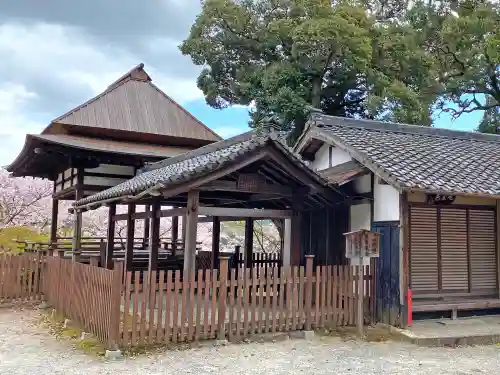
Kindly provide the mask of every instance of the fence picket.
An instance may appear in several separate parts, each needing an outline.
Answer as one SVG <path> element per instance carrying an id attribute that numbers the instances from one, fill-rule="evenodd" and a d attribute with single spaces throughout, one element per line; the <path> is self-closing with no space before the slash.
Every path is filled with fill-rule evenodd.
<path id="1" fill-rule="evenodd" d="M 164 343 L 165 339 L 164 335 L 165 333 L 163 325 L 163 305 L 164 299 L 163 301 L 164 291 L 165 271 L 162 269 L 159 273 L 158 285 L 157 306 L 157 314 L 156 323 L 157 327 L 156 336 L 156 343 L 159 344 Z"/>
<path id="2" fill-rule="evenodd" d="M 202 320 L 201 317 L 201 307 L 203 303 L 203 270 L 200 269 L 197 276 L 198 280 L 197 279 L 196 296 L 196 309 L 195 326 L 194 341 L 198 341 L 200 337 L 201 325 Z"/>
<path id="3" fill-rule="evenodd" d="M 172 289 L 174 288 L 173 281 L 173 271 L 168 269 L 167 274 L 166 289 L 164 323 L 165 328 L 165 332 L 163 342 L 167 345 L 173 338 L 175 332 L 172 328 L 171 322 L 173 318 L 173 314 L 177 314 L 177 309 L 173 308 L 172 299 Z"/>
<path id="4" fill-rule="evenodd" d="M 272 297 L 271 295 L 272 301 L 272 321 L 271 330 L 274 334 L 275 333 L 277 328 L 277 312 L 278 290 L 278 286 L 279 280 L 278 276 L 277 267 L 275 267 L 271 268 L 272 272 L 271 271 L 272 277 Z"/>
<path id="5" fill-rule="evenodd" d="M 210 303 L 210 293 L 212 280 L 211 273 L 211 269 L 206 269 L 205 272 L 204 283 L 203 306 L 203 338 L 208 340 L 209 336 L 210 323 L 209 321 L 210 315 L 209 317 Z"/>
<path id="6" fill-rule="evenodd" d="M 138 335 L 139 327 L 138 323 L 139 303 L 140 275 L 140 271 L 135 271 L 134 276 L 134 290 L 133 303 L 132 322 L 132 326 L 131 345 L 134 346 L 138 344 Z"/>
<path id="7" fill-rule="evenodd" d="M 148 311 L 149 313 L 147 325 L 148 343 L 150 346 L 156 339 L 156 332 L 155 328 L 154 321 L 156 302 L 157 278 L 157 271 L 153 270 L 150 274 L 148 279 L 150 284 L 149 290 L 148 307 Z"/>
<path id="8" fill-rule="evenodd" d="M 219 293 L 218 282 L 218 270 L 214 269 L 212 273 L 211 304 L 211 321 L 210 338 L 215 338 L 216 336 L 215 332 L 218 325 L 218 321 L 216 320 L 218 317 L 217 301 L 217 297 Z"/>
<path id="9" fill-rule="evenodd" d="M 175 287 L 173 299 L 174 301 L 174 309 L 172 313 L 173 315 L 172 338 L 172 342 L 177 343 L 179 340 L 182 341 L 182 337 L 180 337 L 180 328 L 178 323 L 179 317 L 179 294 L 181 286 L 180 277 L 180 271 L 175 271 Z"/>

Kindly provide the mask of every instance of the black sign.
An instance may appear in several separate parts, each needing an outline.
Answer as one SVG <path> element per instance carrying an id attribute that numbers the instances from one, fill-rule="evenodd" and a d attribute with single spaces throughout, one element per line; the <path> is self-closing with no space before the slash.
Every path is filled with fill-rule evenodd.
<path id="1" fill-rule="evenodd" d="M 452 204 L 455 200 L 455 196 L 451 195 L 435 194 L 427 194 L 426 197 L 427 204 L 438 205 L 443 205 Z"/>

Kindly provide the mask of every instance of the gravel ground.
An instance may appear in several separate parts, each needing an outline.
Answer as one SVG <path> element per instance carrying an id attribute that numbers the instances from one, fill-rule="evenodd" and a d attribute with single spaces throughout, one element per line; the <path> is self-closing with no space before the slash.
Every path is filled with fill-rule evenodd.
<path id="1" fill-rule="evenodd" d="M 122 375 L 135 374 L 147 375 L 160 374 L 262 374 L 270 375 L 291 374 L 413 374 L 494 374 L 500 372 L 500 347 L 474 347 L 454 349 L 438 348 L 421 348 L 394 342 L 382 343 L 363 343 L 352 341 L 343 341 L 335 337 L 319 338 L 312 342 L 301 340 L 291 340 L 275 343 L 253 343 L 214 348 L 204 348 L 181 351 L 172 351 L 138 358 L 112 362 L 96 359 L 70 348 L 67 343 L 58 341 L 43 329 L 33 324 L 38 315 L 37 311 L 30 310 L 0 309 L 0 374 L 19 375 L 36 374 L 40 375 L 69 374 L 118 374 Z"/>

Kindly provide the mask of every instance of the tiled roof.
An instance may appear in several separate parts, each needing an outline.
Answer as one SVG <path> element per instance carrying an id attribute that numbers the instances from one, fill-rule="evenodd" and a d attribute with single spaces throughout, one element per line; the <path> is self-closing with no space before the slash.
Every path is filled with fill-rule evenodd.
<path id="1" fill-rule="evenodd" d="M 191 180 L 196 177 L 200 177 L 213 172 L 249 153 L 268 144 L 273 144 L 284 152 L 295 164 L 309 172 L 312 177 L 325 186 L 327 182 L 304 163 L 301 158 L 286 146 L 273 134 L 266 134 L 260 135 L 252 132 L 248 132 L 224 141 L 214 143 L 186 153 L 151 165 L 142 173 L 127 181 L 91 196 L 75 202 L 75 206 L 79 207 L 112 199 L 117 199 L 121 197 L 140 194 L 149 190 L 162 188 Z"/>
<path id="2" fill-rule="evenodd" d="M 315 114 L 312 119 L 315 126 L 312 131 L 349 152 L 353 158 L 373 170 L 390 183 L 400 188 L 450 193 L 500 195 L 500 136 L 425 127 L 421 126 L 405 125 L 364 120 L 347 119 L 319 114 Z"/>

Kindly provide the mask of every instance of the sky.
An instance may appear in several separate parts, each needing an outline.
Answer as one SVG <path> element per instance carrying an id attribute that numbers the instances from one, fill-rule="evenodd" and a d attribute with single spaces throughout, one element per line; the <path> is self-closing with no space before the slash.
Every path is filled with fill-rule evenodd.
<path id="1" fill-rule="evenodd" d="M 78 1 L 44 0 L 43 4 L 38 0 L 15 0 L 2 3 L 0 20 L 0 165 L 9 164 L 21 150 L 26 133 L 38 133 L 54 119 L 101 92 L 112 82 L 139 63 L 143 62 L 154 83 L 222 137 L 230 137 L 248 129 L 248 108 L 240 107 L 217 110 L 206 105 L 202 93 L 196 86 L 196 79 L 201 69 L 179 51 L 178 46 L 188 35 L 190 27 L 201 8 L 199 0 L 150 0 L 143 2 L 128 0 L 94 0 Z M 443 115 L 435 120 L 435 125 L 460 130 L 473 130 L 482 116 L 478 112 L 453 122 L 450 117 Z"/>

